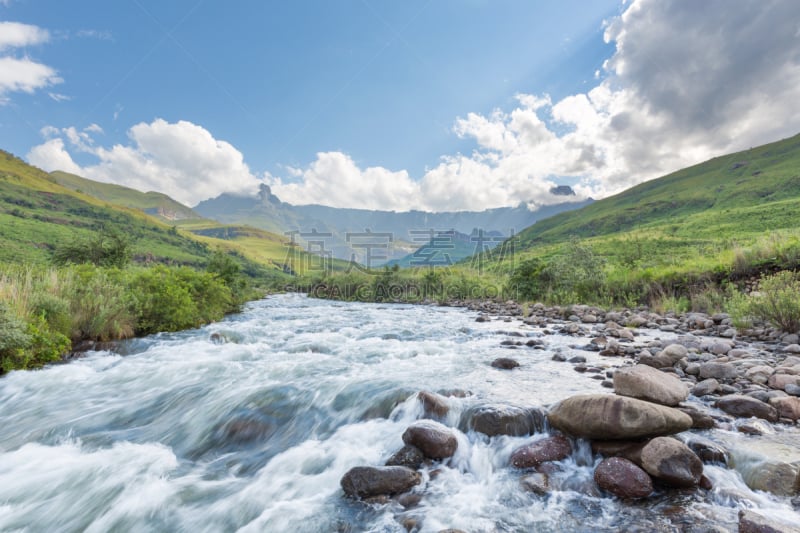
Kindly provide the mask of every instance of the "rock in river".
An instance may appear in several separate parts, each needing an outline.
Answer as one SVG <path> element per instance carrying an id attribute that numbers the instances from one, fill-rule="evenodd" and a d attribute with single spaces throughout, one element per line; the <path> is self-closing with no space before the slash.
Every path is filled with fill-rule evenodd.
<path id="1" fill-rule="evenodd" d="M 617 394 L 640 399 L 668 406 L 675 406 L 688 397 L 688 388 L 673 374 L 667 374 L 650 366 L 638 364 L 634 366 L 617 370 L 613 377 L 614 389 Z"/>
<path id="2" fill-rule="evenodd" d="M 572 452 L 572 447 L 568 439 L 560 434 L 535 441 L 522 446 L 514 450 L 510 457 L 510 463 L 517 468 L 528 468 L 535 467 L 544 462 L 553 461 L 559 461 L 569 456 Z"/>
<path id="3" fill-rule="evenodd" d="M 751 397 L 742 395 L 730 395 L 720 399 L 716 402 L 715 406 L 720 409 L 731 415 L 739 417 L 750 417 L 752 416 L 773 422 L 777 422 L 779 417 L 778 412 L 775 408 L 766 403 Z"/>
<path id="4" fill-rule="evenodd" d="M 415 446 L 420 449 L 425 456 L 432 459 L 444 459 L 452 456 L 456 451 L 458 444 L 456 437 L 452 430 L 440 423 L 428 420 L 423 420 L 414 423 L 406 429 L 402 437 L 405 444 Z"/>
<path id="5" fill-rule="evenodd" d="M 390 466 L 378 467 L 362 466 L 350 469 L 341 480 L 341 486 L 346 495 L 353 498 L 368 498 L 383 495 L 390 495 L 405 492 L 421 482 L 420 474 L 408 468 L 400 466 Z"/>
<path id="6" fill-rule="evenodd" d="M 509 405 L 493 404 L 477 406 L 466 411 L 462 417 L 461 426 L 464 431 L 473 430 L 489 436 L 505 435 L 516 436 L 529 435 L 544 428 L 545 415 L 539 408 L 525 408 Z"/>
<path id="7" fill-rule="evenodd" d="M 596 468 L 594 474 L 594 479 L 599 487 L 621 498 L 628 499 L 645 498 L 653 492 L 653 482 L 646 472 L 629 460 L 618 457 L 611 457 L 603 460 Z"/>
<path id="8" fill-rule="evenodd" d="M 409 445 L 404 445 L 385 462 L 386 466 L 403 466 L 416 469 L 424 462 L 425 458 L 421 450 L 415 446 Z"/>
<path id="9" fill-rule="evenodd" d="M 739 510 L 739 516 L 738 531 L 741 533 L 800 533 L 800 528 L 792 525 L 776 522 L 762 515 L 749 510 Z"/>
<path id="10" fill-rule="evenodd" d="M 692 426 L 692 420 L 690 416 L 676 409 L 632 398 L 607 394 L 589 394 L 574 396 L 562 401 L 552 408 L 548 416 L 551 426 L 573 436 L 591 439 L 632 439 L 668 435 L 687 430 Z"/>
<path id="11" fill-rule="evenodd" d="M 703 473 L 703 465 L 701 459 L 683 443 L 673 438 L 667 437 L 659 437 L 653 439 L 644 446 L 641 453 L 642 467 L 652 476 L 674 487 L 692 487 L 698 485 Z"/>

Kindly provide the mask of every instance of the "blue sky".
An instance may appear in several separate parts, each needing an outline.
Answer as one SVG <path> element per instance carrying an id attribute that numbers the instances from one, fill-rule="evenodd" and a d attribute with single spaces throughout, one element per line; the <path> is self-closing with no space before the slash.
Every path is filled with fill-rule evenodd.
<path id="1" fill-rule="evenodd" d="M 640 1 L 557 2 L 465 0 L 238 2 L 121 0 L 116 2 L 8 0 L 0 3 L 0 20 L 33 26 L 47 35 L 3 46 L 3 33 L 15 28 L 0 25 L 0 54 L 46 66 L 52 75 L 18 91 L 0 76 L 0 146 L 50 171 L 60 165 L 96 179 L 161 190 L 190 204 L 227 190 L 246 193 L 263 180 L 289 201 L 359 207 L 457 209 L 553 201 L 546 194 L 553 183 L 572 183 L 581 194 L 599 196 L 746 142 L 770 140 L 798 128 L 795 116 L 779 131 L 750 119 L 741 138 L 699 142 L 703 135 L 729 125 L 731 116 L 664 116 L 668 93 L 692 92 L 693 73 L 686 68 L 686 57 L 711 67 L 732 61 L 730 57 L 708 56 L 705 32 L 714 27 L 723 49 L 736 42 L 735 26 L 753 15 L 753 7 L 710 0 L 700 12 L 691 3 Z M 651 113 L 640 122 L 658 118 L 671 137 L 657 129 L 645 133 L 628 127 L 627 137 L 607 139 L 643 109 Z M 765 25 L 798 13 L 789 0 L 760 10 Z M 654 62 L 685 85 L 652 87 L 645 81 Z M 775 67 L 769 75 L 781 82 L 780 102 L 791 102 L 793 69 Z M 770 42 L 744 43 L 758 50 L 797 45 L 792 25 Z M 649 134 L 654 142 L 675 144 L 669 154 L 643 153 L 635 138 Z M 703 79 L 709 90 L 729 81 L 727 71 Z M 758 86 L 729 96 L 732 107 L 738 102 L 758 93 Z M 675 43 L 647 41 L 666 30 Z M 662 47 L 680 45 L 675 55 L 663 55 Z M 647 168 L 633 172 L 636 160 Z M 739 10 L 738 17 L 719 14 Z"/>

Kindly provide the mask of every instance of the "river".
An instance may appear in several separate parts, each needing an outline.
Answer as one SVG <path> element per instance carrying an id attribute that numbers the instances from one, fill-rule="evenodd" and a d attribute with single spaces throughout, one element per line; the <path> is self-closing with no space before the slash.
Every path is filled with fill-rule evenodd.
<path id="1" fill-rule="evenodd" d="M 465 531 L 681 531 L 705 525 L 735 531 L 738 507 L 750 507 L 774 516 L 800 519 L 787 499 L 749 490 L 738 472 L 718 466 L 705 466 L 715 490 L 665 491 L 639 503 L 624 503 L 595 492 L 591 481 L 594 459 L 584 443 L 555 476 L 554 489 L 546 498 L 520 489 L 520 473 L 506 467 L 510 452 L 531 437 L 494 437 L 458 432 L 459 450 L 444 468 L 424 468 L 425 493 L 419 505 L 406 510 L 398 504 L 364 504 L 344 498 L 338 481 L 354 465 L 380 465 L 402 445 L 402 431 L 422 414 L 416 391 L 460 390 L 470 395 L 450 399 L 449 425 L 457 426 L 460 412 L 479 403 L 502 402 L 525 406 L 546 405 L 580 392 L 607 392 L 596 379 L 576 373 L 570 364 L 551 361 L 554 350 L 572 355 L 575 338 L 551 334 L 514 322 L 476 323 L 474 312 L 449 307 L 342 303 L 286 294 L 251 303 L 244 312 L 197 330 L 126 341 L 118 353 L 96 352 L 70 363 L 27 372 L 14 372 L 0 380 L 0 531 L 188 531 L 261 531 L 292 532 L 405 531 L 404 523 L 425 532 L 457 527 Z M 546 349 L 509 350 L 499 344 L 513 334 L 542 336 Z M 494 358 L 511 355 L 521 362 L 521 368 L 508 372 L 488 366 Z M 590 361 L 604 364 L 596 354 L 578 351 Z M 212 342 L 214 332 L 228 342 Z"/>

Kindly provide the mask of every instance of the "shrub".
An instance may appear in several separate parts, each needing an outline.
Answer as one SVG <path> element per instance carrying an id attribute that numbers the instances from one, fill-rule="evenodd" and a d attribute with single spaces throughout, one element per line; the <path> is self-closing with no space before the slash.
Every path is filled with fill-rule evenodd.
<path id="1" fill-rule="evenodd" d="M 136 332 L 141 335 L 163 331 L 175 331 L 195 327 L 207 322 L 220 319 L 232 306 L 231 292 L 224 284 L 209 273 L 200 273 L 186 267 L 170 268 L 161 265 L 133 272 L 128 282 L 133 311 L 136 316 Z"/>
<path id="2" fill-rule="evenodd" d="M 31 344 L 31 339 L 26 330 L 26 323 L 17 317 L 5 302 L 0 302 L 0 373 L 4 373 L 19 367 L 19 361 L 25 357 L 25 349 Z"/>
<path id="3" fill-rule="evenodd" d="M 542 275 L 545 265 L 539 258 L 532 258 L 522 262 L 513 270 L 506 284 L 506 291 L 521 300 L 532 300 L 542 295 L 542 286 L 544 282 Z"/>
<path id="4" fill-rule="evenodd" d="M 120 231 L 111 229 L 103 229 L 90 238 L 65 244 L 56 249 L 53 256 L 53 262 L 58 265 L 91 263 L 97 266 L 123 268 L 130 263 L 132 255 L 132 243 L 129 237 Z"/>
<path id="5" fill-rule="evenodd" d="M 135 321 L 131 311 L 131 300 L 124 283 L 124 272 L 116 269 L 104 269 L 89 265 L 82 265 L 72 268 L 73 281 L 67 295 L 72 316 L 72 326 L 70 335 L 73 341 L 86 340 L 105 341 L 133 337 Z"/>
<path id="6" fill-rule="evenodd" d="M 20 369 L 38 367 L 50 362 L 59 360 L 62 354 L 66 353 L 70 347 L 70 340 L 64 335 L 56 331 L 52 331 L 43 317 L 33 317 L 27 323 L 15 315 L 11 309 L 4 303 L 0 301 L 0 373 L 6 373 L 13 370 Z"/>
<path id="7" fill-rule="evenodd" d="M 759 284 L 759 292 L 751 294 L 748 304 L 748 310 L 752 316 L 765 320 L 785 332 L 800 332 L 800 280 L 795 272 L 787 271 L 782 271 L 773 275 L 762 277 Z"/>

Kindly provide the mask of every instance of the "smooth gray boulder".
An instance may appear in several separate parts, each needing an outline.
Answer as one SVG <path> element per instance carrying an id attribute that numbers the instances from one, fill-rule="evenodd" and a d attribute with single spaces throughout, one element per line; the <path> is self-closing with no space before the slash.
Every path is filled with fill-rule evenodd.
<path id="1" fill-rule="evenodd" d="M 552 408 L 548 416 L 551 426 L 565 433 L 580 438 L 614 440 L 643 438 L 674 434 L 689 429 L 692 425 L 692 417 L 676 409 L 632 398 L 608 394 L 587 394 L 570 397 L 560 402 Z"/>
<path id="2" fill-rule="evenodd" d="M 677 405 L 688 397 L 688 388 L 673 374 L 668 374 L 647 365 L 638 364 L 632 367 L 622 368 L 616 371 L 613 377 L 614 391 L 620 395 L 657 403 L 662 405 L 673 406 Z"/>
<path id="3" fill-rule="evenodd" d="M 722 398 L 716 402 L 715 406 L 720 409 L 729 414 L 738 417 L 754 417 L 763 419 L 772 422 L 777 422 L 779 418 L 778 410 L 766 403 L 752 397 L 741 395 L 730 395 Z"/>
<path id="4" fill-rule="evenodd" d="M 421 475 L 413 470 L 400 466 L 388 466 L 378 467 L 363 466 L 350 469 L 341 480 L 341 487 L 347 496 L 359 499 L 385 495 L 390 495 L 405 492 L 421 482 Z"/>

